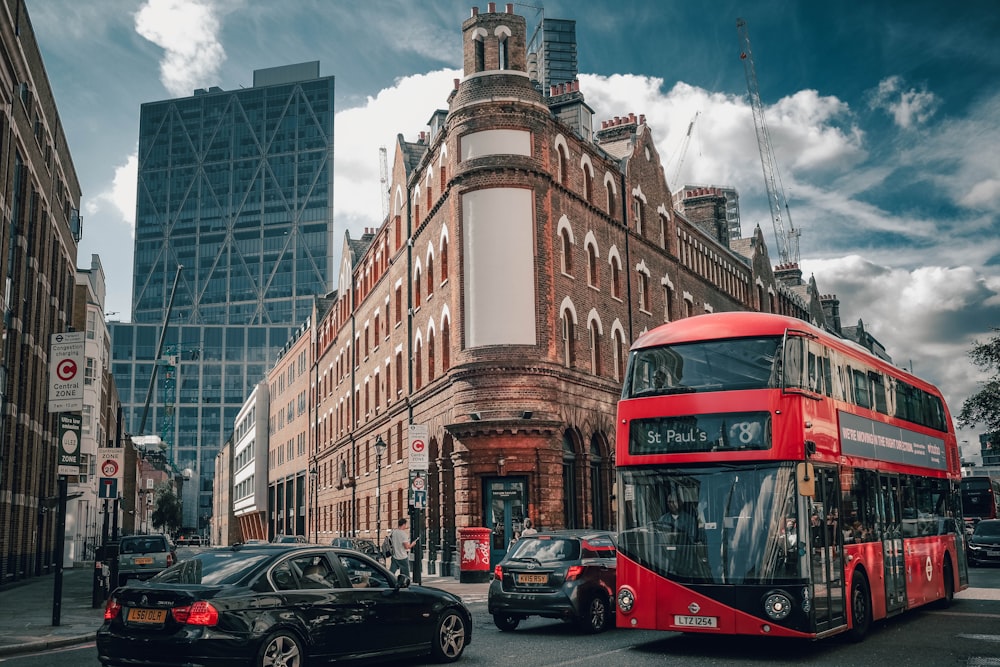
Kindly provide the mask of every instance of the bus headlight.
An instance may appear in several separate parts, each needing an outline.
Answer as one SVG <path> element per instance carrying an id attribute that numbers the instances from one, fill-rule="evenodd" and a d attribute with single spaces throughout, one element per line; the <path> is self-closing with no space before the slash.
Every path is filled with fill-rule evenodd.
<path id="1" fill-rule="evenodd" d="M 624 587 L 618 591 L 617 600 L 618 606 L 622 613 L 627 614 L 631 612 L 634 606 L 635 600 L 633 591 L 630 588 Z"/>
<path id="2" fill-rule="evenodd" d="M 767 616 L 772 620 L 779 621 L 788 617 L 791 612 L 791 601 L 788 595 L 782 591 L 773 591 L 768 593 L 764 601 L 764 610 Z"/>

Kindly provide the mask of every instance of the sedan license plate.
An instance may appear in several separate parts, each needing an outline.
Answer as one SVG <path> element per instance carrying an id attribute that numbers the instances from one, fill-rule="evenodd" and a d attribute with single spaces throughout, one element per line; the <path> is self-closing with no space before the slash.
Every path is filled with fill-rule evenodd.
<path id="1" fill-rule="evenodd" d="M 991 550 L 987 551 L 987 556 L 992 557 L 1000 557 L 1000 550 Z"/>
<path id="2" fill-rule="evenodd" d="M 163 624 L 166 620 L 167 611 L 163 609 L 130 608 L 127 617 L 128 622 L 148 624 Z"/>
<path id="3" fill-rule="evenodd" d="M 543 574 L 517 574 L 517 583 L 522 584 L 543 584 L 547 583 L 548 579 L 547 575 Z"/>
<path id="4" fill-rule="evenodd" d="M 700 616 L 676 615 L 674 617 L 674 625 L 679 626 L 688 626 L 718 628 L 718 617 Z"/>
<path id="5" fill-rule="evenodd" d="M 153 557 L 136 557 L 133 562 L 137 565 L 148 565 L 153 563 Z"/>

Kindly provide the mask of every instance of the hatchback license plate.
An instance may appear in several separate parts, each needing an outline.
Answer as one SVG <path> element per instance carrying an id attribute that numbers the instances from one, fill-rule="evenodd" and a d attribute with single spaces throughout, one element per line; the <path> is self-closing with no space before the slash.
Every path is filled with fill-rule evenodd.
<path id="1" fill-rule="evenodd" d="M 681 626 L 688 626 L 705 627 L 718 628 L 718 617 L 677 615 L 676 615 L 674 617 L 674 625 Z"/>
<path id="2" fill-rule="evenodd" d="M 991 550 L 987 551 L 987 556 L 992 557 L 1000 557 L 1000 550 Z"/>
<path id="3" fill-rule="evenodd" d="M 153 557 L 138 557 L 133 560 L 136 565 L 148 565 L 153 563 Z"/>
<path id="4" fill-rule="evenodd" d="M 521 584 L 543 584 L 547 583 L 548 577 L 544 574 L 519 574 L 517 577 L 517 582 Z"/>
<path id="5" fill-rule="evenodd" d="M 128 614 L 128 622 L 151 624 L 161 624 L 165 623 L 167 611 L 163 609 L 130 608 Z"/>

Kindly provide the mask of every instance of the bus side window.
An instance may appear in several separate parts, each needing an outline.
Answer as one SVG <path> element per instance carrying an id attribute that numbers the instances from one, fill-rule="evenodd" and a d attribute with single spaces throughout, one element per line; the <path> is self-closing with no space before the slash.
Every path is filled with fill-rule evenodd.
<path id="1" fill-rule="evenodd" d="M 873 371 L 869 371 L 870 389 L 870 393 L 873 403 L 874 409 L 883 414 L 888 414 L 886 400 L 886 395 L 883 377 L 880 373 Z"/>
<path id="2" fill-rule="evenodd" d="M 869 394 L 868 379 L 864 371 L 855 369 L 849 369 L 853 379 L 854 399 L 854 404 L 870 409 L 871 405 Z"/>

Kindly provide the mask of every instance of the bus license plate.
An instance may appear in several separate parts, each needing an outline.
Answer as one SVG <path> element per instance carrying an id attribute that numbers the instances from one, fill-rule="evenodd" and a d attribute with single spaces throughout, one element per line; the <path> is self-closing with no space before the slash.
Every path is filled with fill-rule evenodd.
<path id="1" fill-rule="evenodd" d="M 164 609 L 129 608 L 127 621 L 136 623 L 153 624 L 163 624 L 166 620 L 167 611 Z"/>
<path id="2" fill-rule="evenodd" d="M 676 615 L 674 617 L 674 625 L 679 626 L 691 626 L 717 628 L 718 626 L 718 617 L 677 615 Z"/>
<path id="3" fill-rule="evenodd" d="M 517 578 L 518 584 L 546 584 L 548 577 L 544 574 L 518 574 Z"/>

